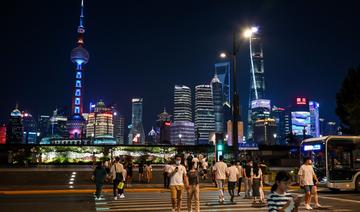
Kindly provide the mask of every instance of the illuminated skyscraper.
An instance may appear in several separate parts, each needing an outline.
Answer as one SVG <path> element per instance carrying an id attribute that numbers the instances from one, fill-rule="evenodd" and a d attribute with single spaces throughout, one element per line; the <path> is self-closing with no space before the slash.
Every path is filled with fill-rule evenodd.
<path id="1" fill-rule="evenodd" d="M 23 112 L 22 115 L 23 131 L 23 135 L 24 143 L 27 144 L 36 144 L 37 142 L 37 129 L 36 122 L 32 115 L 29 113 Z"/>
<path id="2" fill-rule="evenodd" d="M 249 39 L 250 48 L 250 60 L 251 64 L 250 75 L 250 88 L 248 110 L 248 129 L 247 134 L 249 140 L 252 140 L 253 134 L 253 126 L 256 120 L 253 120 L 252 117 L 251 104 L 253 100 L 265 99 L 265 88 L 264 65 L 264 61 L 262 45 L 261 39 L 257 30 L 256 30 Z"/>
<path id="3" fill-rule="evenodd" d="M 272 109 L 271 115 L 274 120 L 275 120 L 276 128 L 276 143 L 279 145 L 285 145 L 286 143 L 286 129 L 285 131 L 286 123 L 285 117 L 286 115 L 286 110 L 283 108 L 278 107 L 274 106 Z"/>
<path id="4" fill-rule="evenodd" d="M 136 98 L 132 99 L 132 121 L 130 130 L 128 138 L 129 140 L 129 144 L 145 145 L 145 135 L 143 126 L 142 121 L 142 112 L 143 108 L 142 103 L 143 99 L 141 98 Z"/>
<path id="5" fill-rule="evenodd" d="M 192 107 L 191 100 L 191 90 L 189 87 L 182 85 L 183 86 L 175 85 L 174 92 L 174 122 L 179 121 L 187 121 L 192 122 L 192 114 L 191 105 Z"/>
<path id="6" fill-rule="evenodd" d="M 112 106 L 113 119 L 114 131 L 114 137 L 116 140 L 118 144 L 124 144 L 124 137 L 125 123 L 125 119 L 123 115 L 119 112 L 115 106 Z"/>
<path id="7" fill-rule="evenodd" d="M 215 73 L 220 81 L 222 85 L 223 98 L 223 102 L 224 104 L 226 103 L 229 105 L 231 105 L 232 101 L 231 103 L 230 83 L 230 62 L 228 61 L 225 62 L 215 63 Z"/>
<path id="8" fill-rule="evenodd" d="M 6 143 L 9 144 L 19 144 L 23 143 L 23 128 L 22 117 L 21 113 L 18 109 L 18 107 L 16 104 L 16 108 L 11 112 L 9 122 L 7 126 L 7 135 L 6 133 L 7 139 Z"/>
<path id="9" fill-rule="evenodd" d="M 314 101 L 309 101 L 310 119 L 310 125 L 311 123 L 310 129 L 310 133 L 312 137 L 320 137 L 320 129 L 319 112 L 319 103 Z"/>
<path id="10" fill-rule="evenodd" d="M 194 124 L 192 121 L 192 100 L 191 89 L 188 87 L 183 85 L 179 86 L 180 85 L 175 85 L 174 92 L 174 122 L 171 126 L 170 140 L 171 144 L 181 144 L 179 145 L 186 144 L 195 144 L 195 133 Z"/>
<path id="11" fill-rule="evenodd" d="M 208 144 L 210 139 L 210 134 L 215 132 L 215 123 L 214 106 L 212 94 L 211 87 L 210 85 L 199 85 L 195 87 L 195 128 L 199 133 L 200 137 L 199 138 L 199 143 L 202 144 Z"/>
<path id="12" fill-rule="evenodd" d="M 171 115 L 166 112 L 165 108 L 164 107 L 164 111 L 158 115 L 157 126 L 157 143 L 162 144 L 170 144 L 171 128 L 172 123 L 171 120 Z"/>
<path id="13" fill-rule="evenodd" d="M 78 36 L 77 43 L 77 47 L 71 51 L 71 61 L 76 64 L 75 78 L 75 82 L 72 100 L 72 116 L 68 119 L 67 128 L 68 126 L 69 135 L 70 139 L 81 139 L 84 133 L 85 121 L 82 115 L 83 111 L 83 83 L 82 83 L 84 67 L 83 67 L 89 60 L 89 55 L 88 51 L 84 47 L 84 35 L 85 31 L 84 22 L 84 5 L 82 0 L 81 4 L 80 23 L 77 29 Z"/>
<path id="14" fill-rule="evenodd" d="M 223 86 L 217 75 L 215 73 L 215 75 L 211 82 L 212 95 L 214 108 L 215 124 L 215 133 L 224 133 L 224 120 L 223 101 L 224 101 L 223 90 L 222 91 Z"/>
<path id="15" fill-rule="evenodd" d="M 86 126 L 86 137 L 93 138 L 107 137 L 112 138 L 114 137 L 113 132 L 114 134 L 113 115 L 111 109 L 106 107 L 104 102 L 101 99 L 96 105 L 94 112 L 88 114 L 88 122 Z"/>

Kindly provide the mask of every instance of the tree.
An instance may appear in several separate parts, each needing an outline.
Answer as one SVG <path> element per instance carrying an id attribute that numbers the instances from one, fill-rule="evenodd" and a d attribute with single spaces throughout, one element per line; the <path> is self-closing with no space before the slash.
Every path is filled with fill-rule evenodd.
<path id="1" fill-rule="evenodd" d="M 340 89 L 336 96 L 336 100 L 337 105 L 336 112 L 341 121 L 341 126 L 344 133 L 349 134 L 356 135 L 360 135 L 360 65 L 356 68 L 350 68 L 346 77 L 344 80 Z"/>

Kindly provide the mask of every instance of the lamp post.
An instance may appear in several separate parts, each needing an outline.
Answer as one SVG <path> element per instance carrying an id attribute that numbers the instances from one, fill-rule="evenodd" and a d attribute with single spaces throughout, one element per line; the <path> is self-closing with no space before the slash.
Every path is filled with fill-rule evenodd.
<path id="1" fill-rule="evenodd" d="M 232 76 L 233 80 L 232 84 L 233 90 L 232 95 L 233 93 L 232 106 L 232 114 L 233 118 L 232 123 L 232 135 L 233 153 L 233 157 L 236 162 L 238 159 L 239 152 L 238 139 L 238 123 L 240 111 L 239 106 L 239 96 L 237 90 L 236 75 L 237 77 L 236 68 L 236 57 L 239 50 L 239 47 L 237 43 L 237 33 L 233 32 L 233 43 L 231 55 L 232 57 Z M 226 53 L 221 53 L 220 56 L 221 58 L 225 58 L 227 57 Z"/>
<path id="2" fill-rule="evenodd" d="M 182 135 L 183 134 L 180 134 L 178 135 L 179 139 L 179 145 L 182 145 L 181 141 Z"/>
<path id="3" fill-rule="evenodd" d="M 238 36 L 237 32 L 233 32 L 232 53 L 231 51 L 232 61 L 232 76 L 233 80 L 232 85 L 233 87 L 232 92 L 233 96 L 232 103 L 232 114 L 233 118 L 232 122 L 232 142 L 234 150 L 233 153 L 233 157 L 235 161 L 237 161 L 239 156 L 238 130 L 238 121 L 241 120 L 240 113 L 239 99 L 239 95 L 237 89 L 237 64 L 236 57 L 239 50 L 239 46 L 237 42 Z M 257 32 L 259 30 L 255 27 L 251 27 L 250 29 L 245 30 L 243 36 L 250 39 L 252 34 Z M 221 58 L 225 58 L 227 57 L 226 53 L 221 53 L 220 56 Z M 253 85 L 256 86 L 256 84 Z"/>

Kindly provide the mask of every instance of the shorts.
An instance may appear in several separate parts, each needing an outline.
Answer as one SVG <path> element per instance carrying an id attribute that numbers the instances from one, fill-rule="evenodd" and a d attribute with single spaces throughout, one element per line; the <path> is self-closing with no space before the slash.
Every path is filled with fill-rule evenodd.
<path id="1" fill-rule="evenodd" d="M 169 188 L 170 188 L 171 196 L 172 199 L 178 199 L 176 198 L 181 199 L 182 197 L 182 193 L 184 189 L 184 186 L 182 185 L 170 185 Z"/>
<path id="2" fill-rule="evenodd" d="M 307 193 L 312 191 L 312 189 L 313 185 L 306 185 L 304 186 L 303 187 L 304 191 Z"/>
<path id="3" fill-rule="evenodd" d="M 221 179 L 216 179 L 216 181 L 215 179 L 216 183 L 218 189 L 223 189 L 224 188 L 225 180 Z"/>

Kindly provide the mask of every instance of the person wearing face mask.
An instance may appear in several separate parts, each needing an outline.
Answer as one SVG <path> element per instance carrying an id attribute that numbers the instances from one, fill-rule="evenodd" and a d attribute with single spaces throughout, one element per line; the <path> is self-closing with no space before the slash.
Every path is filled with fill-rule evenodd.
<path id="1" fill-rule="evenodd" d="M 182 165 L 181 164 L 181 157 L 182 156 L 178 155 L 175 158 L 175 165 L 170 168 L 169 167 L 168 174 L 170 178 L 170 191 L 171 195 L 172 211 L 175 212 L 175 211 L 180 212 L 181 210 L 181 205 L 182 195 L 184 188 L 184 187 L 188 187 L 188 182 L 186 168 Z"/>

